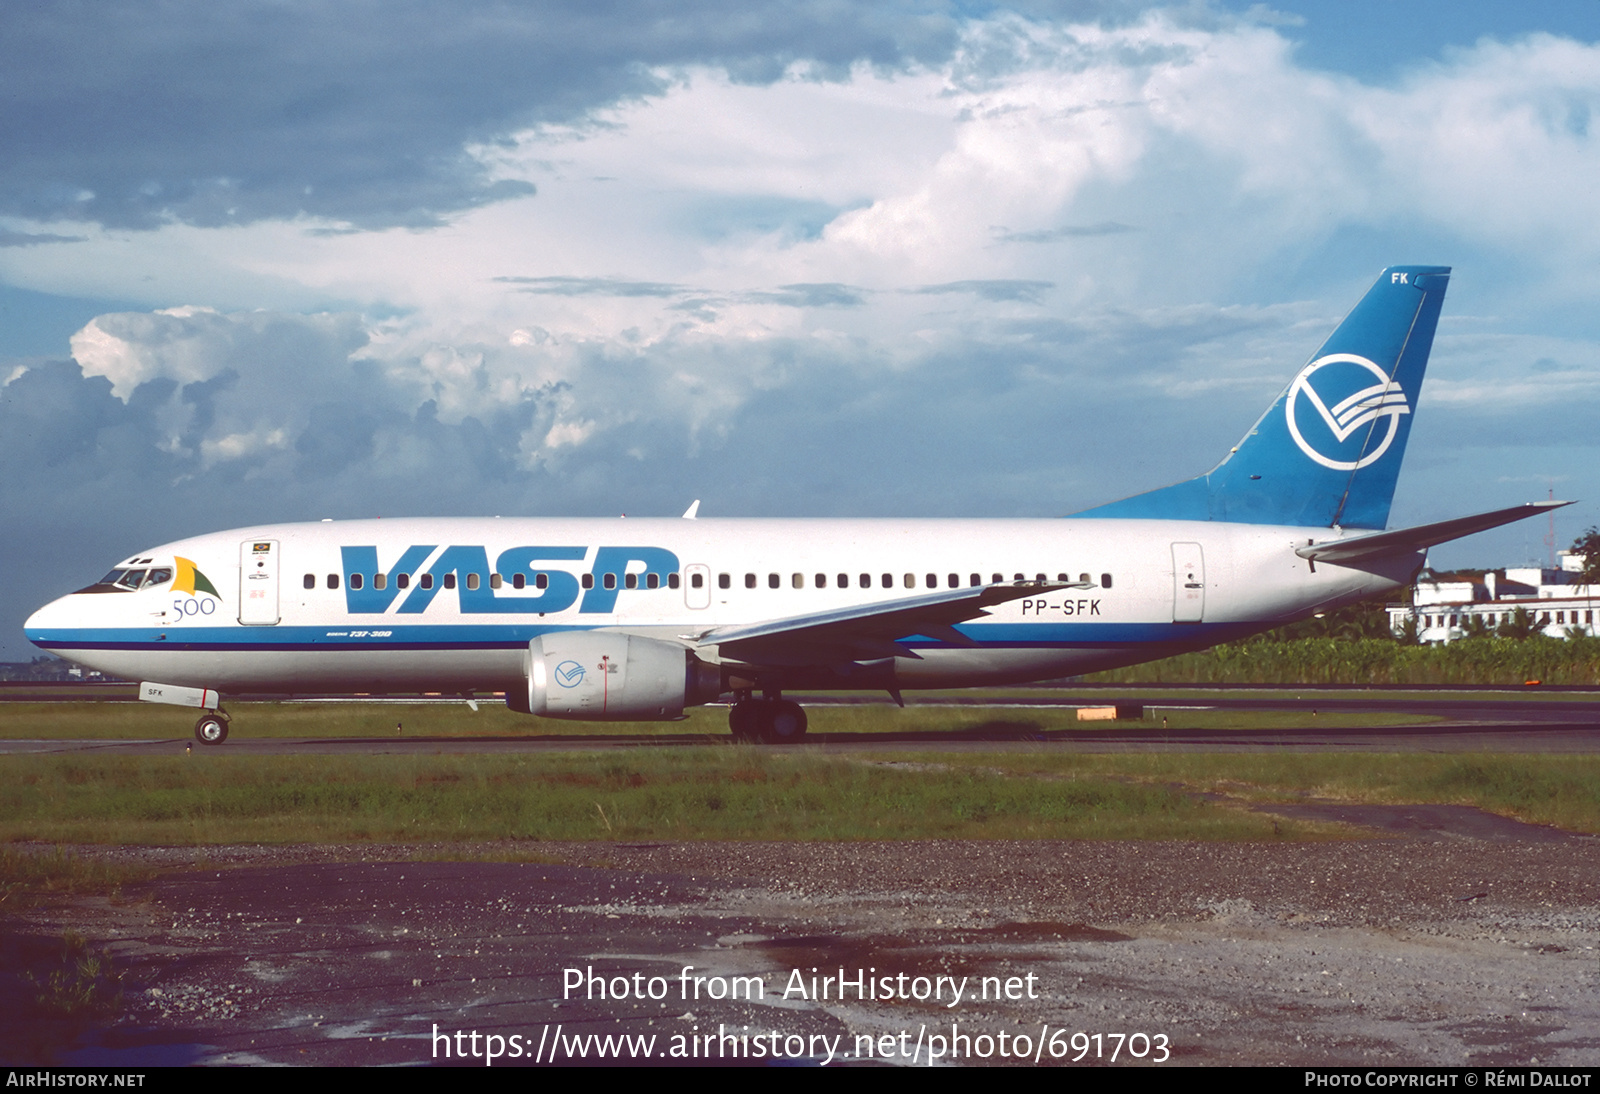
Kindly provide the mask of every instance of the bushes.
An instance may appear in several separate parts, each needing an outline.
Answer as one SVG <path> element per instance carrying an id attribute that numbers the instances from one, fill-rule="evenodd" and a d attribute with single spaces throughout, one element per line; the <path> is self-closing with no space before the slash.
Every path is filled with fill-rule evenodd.
<path id="1" fill-rule="evenodd" d="M 1546 684 L 1600 685 L 1600 638 L 1580 637 L 1563 640 L 1539 636 L 1520 639 L 1479 637 L 1439 646 L 1409 646 L 1384 638 L 1255 638 L 1155 662 L 1085 676 L 1087 683 L 1282 684 L 1388 684 L 1399 685 L 1500 684 L 1516 686 L 1534 679 Z"/>

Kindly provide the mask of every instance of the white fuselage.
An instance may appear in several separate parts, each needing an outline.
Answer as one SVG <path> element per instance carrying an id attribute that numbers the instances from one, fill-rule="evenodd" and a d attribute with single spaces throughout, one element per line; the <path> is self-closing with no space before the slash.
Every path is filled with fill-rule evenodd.
<path id="1" fill-rule="evenodd" d="M 956 627 L 965 641 L 905 634 L 899 641 L 915 655 L 895 657 L 863 686 L 958 687 L 1058 677 L 1142 661 L 1223 641 L 1402 586 L 1422 560 L 1418 552 L 1355 568 L 1307 562 L 1293 548 L 1330 537 L 1329 529 L 1138 519 L 934 520 L 438 519 L 348 521 L 253 527 L 192 538 L 146 551 L 121 564 L 125 571 L 168 569 L 177 577 L 128 591 L 99 586 L 58 599 L 28 619 L 29 640 L 65 657 L 122 677 L 235 693 L 446 692 L 514 690 L 526 680 L 529 642 L 557 630 L 616 630 L 678 643 L 733 675 L 739 667 L 700 639 L 713 629 L 787 619 L 973 584 L 1043 580 L 1055 587 L 993 607 Z M 766 666 L 766 680 L 792 687 L 850 686 L 833 666 Z"/>

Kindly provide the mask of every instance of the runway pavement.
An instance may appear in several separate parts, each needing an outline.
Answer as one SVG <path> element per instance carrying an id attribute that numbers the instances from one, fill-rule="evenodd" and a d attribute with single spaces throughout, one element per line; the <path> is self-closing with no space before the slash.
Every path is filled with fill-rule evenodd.
<path id="1" fill-rule="evenodd" d="M 990 716 L 967 730 L 809 734 L 803 747 L 835 752 L 881 749 L 977 751 L 1047 748 L 1086 752 L 1184 752 L 1319 751 L 1600 753 L 1600 702 L 1589 693 L 1510 698 L 1475 698 L 1388 695 L 1380 691 L 1289 697 L 1219 696 L 1212 688 L 1165 692 L 1159 697 L 1134 697 L 1144 704 L 1144 718 L 1041 731 L 1036 714 L 1119 701 L 1111 696 L 1094 700 L 933 698 L 912 703 L 909 710 L 958 707 Z M 573 732 L 564 724 L 529 718 L 530 733 L 511 736 L 450 737 L 251 738 L 248 718 L 240 718 L 222 749 L 245 754 L 276 755 L 480 753 L 689 746 L 730 743 L 727 734 L 649 734 Z M 1292 726 L 1247 729 L 1169 729 L 1163 724 L 1178 712 L 1198 709 L 1228 711 L 1306 715 L 1395 714 L 1437 721 L 1384 727 Z M 76 739 L 0 740 L 0 754 L 87 751 L 135 755 L 170 754 L 196 745 L 175 716 L 173 737 L 137 740 Z"/>

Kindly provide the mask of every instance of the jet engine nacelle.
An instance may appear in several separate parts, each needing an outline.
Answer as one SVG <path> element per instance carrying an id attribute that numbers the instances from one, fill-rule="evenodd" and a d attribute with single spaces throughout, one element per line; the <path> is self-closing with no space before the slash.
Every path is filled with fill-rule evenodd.
<path id="1" fill-rule="evenodd" d="M 682 717 L 685 706 L 707 702 L 722 692 L 720 670 L 697 659 L 680 644 L 623 633 L 598 631 L 562 631 L 541 636 L 530 642 L 525 696 L 508 692 L 507 705 L 525 713 L 564 719 L 610 721 L 674 720 Z"/>

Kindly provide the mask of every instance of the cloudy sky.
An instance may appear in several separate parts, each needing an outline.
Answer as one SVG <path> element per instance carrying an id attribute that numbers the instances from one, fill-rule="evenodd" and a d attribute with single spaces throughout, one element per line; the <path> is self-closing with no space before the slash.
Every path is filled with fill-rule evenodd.
<path id="1" fill-rule="evenodd" d="M 1419 0 L 1139 3 L 736 2 L 164 3 L 6 5 L 0 17 L 0 475 L 0 660 L 32 656 L 19 628 L 28 611 L 157 542 L 254 522 L 417 514 L 674 515 L 701 497 L 703 515 L 1057 515 L 1206 471 L 1243 432 L 1386 264 L 1437 263 L 1456 267 L 1391 522 L 1415 524 L 1556 494 L 1581 500 L 1556 518 L 1561 547 L 1600 516 L 1600 4 Z M 1546 525 L 1536 521 L 1435 551 L 1435 565 L 1503 565 L 1543 557 Z"/>

